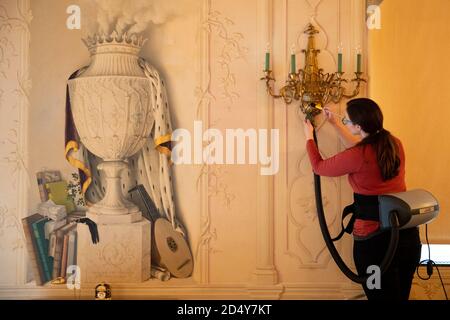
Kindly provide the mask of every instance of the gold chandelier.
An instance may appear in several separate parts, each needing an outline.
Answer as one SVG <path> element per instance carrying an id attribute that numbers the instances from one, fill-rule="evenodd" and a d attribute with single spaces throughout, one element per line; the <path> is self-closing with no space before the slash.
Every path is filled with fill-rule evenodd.
<path id="1" fill-rule="evenodd" d="M 323 106 L 331 102 L 338 103 L 343 98 L 350 98 L 358 96 L 361 82 L 367 82 L 362 78 L 361 65 L 361 54 L 357 52 L 357 69 L 355 78 L 350 81 L 357 83 L 352 93 L 347 94 L 343 84 L 349 81 L 343 78 L 342 65 L 342 52 L 338 53 L 338 71 L 334 73 L 324 73 L 323 69 L 318 67 L 317 56 L 320 50 L 315 49 L 315 42 L 314 35 L 320 32 L 310 23 L 304 32 L 308 37 L 307 49 L 302 51 L 305 55 L 305 68 L 295 71 L 295 54 L 291 53 L 291 69 L 285 86 L 281 88 L 279 94 L 275 94 L 271 82 L 276 80 L 272 77 L 272 71 L 269 66 L 269 60 L 270 54 L 266 52 L 265 75 L 261 80 L 265 80 L 268 93 L 275 98 L 283 98 L 286 104 L 292 103 L 294 99 L 300 102 L 300 110 L 305 114 L 308 119 L 313 120 L 314 116 L 320 113 Z"/>

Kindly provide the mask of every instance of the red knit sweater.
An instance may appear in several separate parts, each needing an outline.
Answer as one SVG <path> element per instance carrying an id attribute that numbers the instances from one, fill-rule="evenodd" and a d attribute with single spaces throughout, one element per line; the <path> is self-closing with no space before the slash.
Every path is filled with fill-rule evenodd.
<path id="1" fill-rule="evenodd" d="M 310 139 L 307 142 L 306 147 L 313 169 L 315 173 L 322 176 L 335 177 L 348 174 L 348 180 L 354 192 L 365 195 L 378 195 L 387 193 L 406 192 L 405 175 L 405 156 L 403 146 L 399 139 L 394 137 L 399 147 L 400 164 L 399 173 L 396 177 L 387 181 L 383 181 L 376 157 L 375 151 L 371 145 L 353 147 L 324 160 L 321 156 L 314 140 Z M 379 227 L 379 222 L 357 219 L 356 218 L 354 226 L 353 234 L 359 236 L 366 236 L 376 231 Z"/>

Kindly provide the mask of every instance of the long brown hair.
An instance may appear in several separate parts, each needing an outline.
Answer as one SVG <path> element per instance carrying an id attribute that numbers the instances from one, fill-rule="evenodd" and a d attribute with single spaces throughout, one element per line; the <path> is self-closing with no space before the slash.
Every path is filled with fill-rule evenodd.
<path id="1" fill-rule="evenodd" d="M 363 131 L 370 134 L 355 146 L 361 146 L 372 145 L 376 153 L 377 161 L 382 175 L 383 181 L 389 180 L 398 175 L 400 165 L 399 148 L 396 142 L 390 132 L 383 128 L 383 115 L 379 106 L 373 100 L 366 98 L 357 98 L 347 102 L 347 112 L 352 123 L 360 126 Z"/>

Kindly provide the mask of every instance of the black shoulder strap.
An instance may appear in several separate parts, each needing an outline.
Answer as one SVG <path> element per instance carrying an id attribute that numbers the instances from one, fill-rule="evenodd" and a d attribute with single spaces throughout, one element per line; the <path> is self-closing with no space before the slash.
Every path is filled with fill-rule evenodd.
<path id="1" fill-rule="evenodd" d="M 355 215 L 355 208 L 354 203 L 345 207 L 342 213 L 341 224 L 342 229 L 338 236 L 332 239 L 333 242 L 339 240 L 343 236 L 345 232 L 349 234 L 351 234 L 353 230 L 353 227 L 356 216 Z M 349 222 L 345 228 L 344 225 L 344 219 L 350 214 L 352 214 L 352 217 L 351 217 Z"/>

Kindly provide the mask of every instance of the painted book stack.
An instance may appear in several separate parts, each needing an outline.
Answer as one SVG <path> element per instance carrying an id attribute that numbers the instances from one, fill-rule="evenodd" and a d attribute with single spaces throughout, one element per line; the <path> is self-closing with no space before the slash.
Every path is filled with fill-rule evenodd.
<path id="1" fill-rule="evenodd" d="M 68 266 L 68 260 L 73 264 L 76 260 L 75 254 L 76 254 L 75 246 L 76 236 L 76 223 L 69 223 L 51 233 L 50 236 L 50 242 L 51 244 L 49 254 L 53 257 L 52 276 L 53 279 L 62 278 L 66 278 L 66 271 Z M 72 256 L 69 256 L 69 251 L 71 252 Z"/>
<path id="2" fill-rule="evenodd" d="M 66 279 L 67 275 L 67 270 L 71 265 L 76 265 L 77 241 L 76 222 L 69 222 L 75 219 L 72 214 L 60 221 L 56 221 L 37 213 L 22 219 L 22 223 L 26 240 L 26 246 L 36 285 L 42 285 L 50 281 L 58 279 Z M 83 216 L 83 212 L 74 212 L 73 214 L 76 218 Z"/>
<path id="3" fill-rule="evenodd" d="M 35 279 L 37 285 L 41 285 L 51 280 L 52 276 L 51 272 L 53 267 L 53 258 L 48 256 L 48 251 L 49 243 L 47 239 L 45 239 L 45 224 L 51 220 L 39 214 L 34 214 L 23 219 L 22 220 L 28 253 Z"/>
<path id="4" fill-rule="evenodd" d="M 68 197 L 67 183 L 61 180 L 61 175 L 59 171 L 41 171 L 36 174 L 41 202 L 37 208 L 37 212 L 21 220 L 26 240 L 26 246 L 36 285 L 43 285 L 50 281 L 58 279 L 59 283 L 63 283 L 60 279 L 65 279 L 67 275 L 67 268 L 72 265 L 76 265 L 76 247 L 77 237 L 75 220 L 85 215 L 84 212 L 75 211 L 75 206 L 72 198 Z"/>

